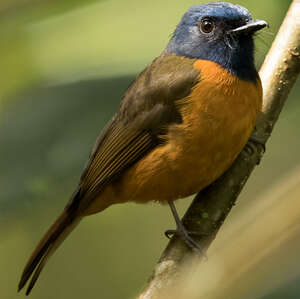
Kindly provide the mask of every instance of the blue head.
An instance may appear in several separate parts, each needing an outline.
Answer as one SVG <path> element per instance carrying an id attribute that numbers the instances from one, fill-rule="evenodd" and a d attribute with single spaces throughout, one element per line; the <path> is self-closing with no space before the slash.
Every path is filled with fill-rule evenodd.
<path id="1" fill-rule="evenodd" d="M 176 55 L 199 59 L 210 60 L 219 64 L 230 72 L 245 80 L 256 81 L 257 75 L 254 64 L 254 45 L 253 36 L 256 31 L 268 25 L 265 21 L 253 20 L 248 10 L 244 7 L 227 2 L 212 2 L 204 5 L 194 5 L 185 13 L 177 27 L 166 49 L 167 53 L 175 53 Z"/>

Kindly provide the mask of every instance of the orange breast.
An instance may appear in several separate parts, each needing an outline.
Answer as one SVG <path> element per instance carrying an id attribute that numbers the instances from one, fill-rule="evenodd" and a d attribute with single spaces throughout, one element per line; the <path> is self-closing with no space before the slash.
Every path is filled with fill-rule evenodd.
<path id="1" fill-rule="evenodd" d="M 241 80 L 232 75 L 215 63 L 210 61 L 199 60 L 194 63 L 195 68 L 200 70 L 200 81 L 193 89 L 189 96 L 179 101 L 178 105 L 183 117 L 183 123 L 173 125 L 169 128 L 165 144 L 155 149 L 125 172 L 117 181 L 107 187 L 98 199 L 94 201 L 87 212 L 87 214 L 98 212 L 111 204 L 130 201 L 141 202 L 147 202 L 152 200 L 164 202 L 188 196 L 199 191 L 214 181 L 229 167 L 245 145 L 254 127 L 262 102 L 262 90 L 260 80 L 255 84 L 251 82 Z"/>

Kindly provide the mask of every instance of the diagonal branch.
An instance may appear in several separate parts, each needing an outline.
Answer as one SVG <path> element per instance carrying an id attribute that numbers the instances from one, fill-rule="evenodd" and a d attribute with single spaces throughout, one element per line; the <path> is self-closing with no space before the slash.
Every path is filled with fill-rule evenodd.
<path id="1" fill-rule="evenodd" d="M 264 96 L 263 109 L 260 117 L 257 123 L 255 137 L 265 143 L 270 136 L 272 131 L 290 91 L 294 84 L 300 71 L 300 0 L 294 0 L 283 22 L 276 38 L 270 50 L 260 71 L 260 74 L 264 89 Z M 194 238 L 200 246 L 206 251 L 216 236 L 216 235 L 237 199 L 238 196 L 255 166 L 259 163 L 264 151 L 263 146 L 256 144 L 251 144 L 251 146 L 246 147 L 236 160 L 232 166 L 221 178 L 211 185 L 197 194 L 191 205 L 183 218 L 183 222 L 188 231 L 196 231 L 201 233 L 201 236 Z M 175 283 L 180 276 L 184 265 L 190 264 L 190 262 L 200 258 L 195 256 L 179 237 L 174 236 L 164 251 L 146 287 L 139 298 L 142 299 L 159 298 L 171 286 Z"/>

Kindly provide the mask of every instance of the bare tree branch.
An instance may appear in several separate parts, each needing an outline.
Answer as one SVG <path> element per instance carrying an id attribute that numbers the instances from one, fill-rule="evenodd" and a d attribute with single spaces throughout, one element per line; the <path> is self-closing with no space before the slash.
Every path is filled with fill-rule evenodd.
<path id="1" fill-rule="evenodd" d="M 283 22 L 276 38 L 269 52 L 261 69 L 260 74 L 264 89 L 264 96 L 263 109 L 260 117 L 257 123 L 255 137 L 264 143 L 268 140 L 289 93 L 295 82 L 300 71 L 300 0 L 294 0 Z M 229 170 L 217 181 L 202 191 L 197 195 L 183 218 L 183 223 L 188 230 L 200 232 L 202 235 L 198 237 L 194 237 L 198 244 L 206 251 L 216 236 L 216 235 L 230 211 L 255 166 L 259 163 L 264 151 L 263 146 L 252 143 L 246 147 Z M 146 287 L 143 292 L 139 297 L 140 299 L 161 298 L 161 294 L 165 293 L 167 289 L 175 284 L 186 265 L 191 265 L 197 258 L 197 263 L 204 257 L 197 257 L 184 243 L 179 237 L 174 236 L 163 253 Z"/>

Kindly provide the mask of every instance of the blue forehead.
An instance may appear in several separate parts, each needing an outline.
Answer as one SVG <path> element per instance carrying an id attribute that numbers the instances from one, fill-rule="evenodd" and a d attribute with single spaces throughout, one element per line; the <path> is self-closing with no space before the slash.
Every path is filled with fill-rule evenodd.
<path id="1" fill-rule="evenodd" d="M 251 19 L 251 15 L 247 9 L 239 5 L 237 5 L 227 2 L 209 2 L 211 3 L 200 5 L 195 5 L 191 6 L 189 10 L 185 14 L 181 20 L 185 23 L 191 24 L 199 20 L 199 18 L 207 16 L 212 17 L 233 20 L 242 18 L 246 18 Z"/>

